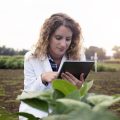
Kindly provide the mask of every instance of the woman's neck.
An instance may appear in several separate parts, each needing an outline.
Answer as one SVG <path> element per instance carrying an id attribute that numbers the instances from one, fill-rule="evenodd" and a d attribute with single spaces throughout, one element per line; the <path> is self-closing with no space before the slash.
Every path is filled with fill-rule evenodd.
<path id="1" fill-rule="evenodd" d="M 59 65 L 60 65 L 61 61 L 61 59 L 53 59 L 56 64 Z"/>
<path id="2" fill-rule="evenodd" d="M 60 65 L 62 58 L 63 57 L 59 57 L 53 56 L 50 54 L 49 53 L 50 56 L 54 61 L 57 65 Z"/>

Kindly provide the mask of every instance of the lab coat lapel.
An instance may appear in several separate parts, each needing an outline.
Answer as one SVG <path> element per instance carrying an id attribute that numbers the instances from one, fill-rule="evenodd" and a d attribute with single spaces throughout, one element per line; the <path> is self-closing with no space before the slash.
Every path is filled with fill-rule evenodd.
<path id="1" fill-rule="evenodd" d="M 47 72 L 52 71 L 52 70 L 48 57 L 44 59 L 43 62 L 43 68 L 45 72 Z M 58 73 L 61 68 L 64 61 L 66 61 L 67 57 L 66 59 L 66 55 L 65 57 L 64 55 L 61 61 L 60 66 L 58 71 Z"/>
<path id="2" fill-rule="evenodd" d="M 65 55 L 64 55 L 61 61 L 58 71 L 59 72 L 65 60 L 66 62 L 67 59 Z"/>
<path id="3" fill-rule="evenodd" d="M 43 68 L 45 72 L 53 71 L 52 70 L 50 63 L 48 59 L 48 57 L 44 59 L 46 60 L 43 61 Z"/>

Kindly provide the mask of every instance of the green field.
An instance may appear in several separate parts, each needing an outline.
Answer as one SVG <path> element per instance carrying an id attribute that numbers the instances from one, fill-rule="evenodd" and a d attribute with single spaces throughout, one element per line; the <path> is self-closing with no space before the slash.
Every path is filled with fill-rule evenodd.
<path id="1" fill-rule="evenodd" d="M 17 120 L 17 117 L 12 115 L 11 113 L 15 113 L 18 112 L 19 104 L 20 102 L 16 100 L 17 95 L 21 94 L 21 92 L 23 88 L 23 69 L 14 69 L 16 70 L 8 69 L 0 69 L 0 114 L 4 115 L 3 116 L 3 120 L 8 120 L 7 118 L 5 118 L 6 114 L 10 116 L 12 117 L 14 117 L 10 119 L 10 117 L 9 118 L 9 120 L 16 120 Z M 100 94 L 105 94 L 109 95 L 120 94 L 120 73 L 119 71 L 117 72 L 96 72 L 98 73 L 92 72 L 91 71 L 86 80 L 94 80 L 94 84 L 90 92 L 92 92 Z M 120 103 L 116 103 L 116 104 L 110 107 L 110 110 L 114 112 L 120 116 Z"/>

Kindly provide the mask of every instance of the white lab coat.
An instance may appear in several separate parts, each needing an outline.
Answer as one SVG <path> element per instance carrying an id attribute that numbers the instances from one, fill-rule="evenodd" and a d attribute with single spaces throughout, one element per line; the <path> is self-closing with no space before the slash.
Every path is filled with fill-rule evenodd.
<path id="1" fill-rule="evenodd" d="M 49 83 L 48 86 L 46 86 L 42 83 L 41 76 L 42 73 L 52 71 L 52 69 L 49 61 L 48 58 L 42 58 L 40 59 L 31 57 L 33 53 L 29 52 L 25 55 L 24 64 L 24 91 L 43 91 L 49 89 L 50 89 L 51 85 Z M 26 112 L 32 114 L 37 117 L 41 118 L 47 116 L 48 114 L 44 112 L 31 107 L 28 105 L 22 102 L 21 103 L 19 108 L 19 112 Z M 62 59 L 59 69 L 60 69 L 63 63 L 66 59 L 65 55 Z M 81 54 L 81 61 L 84 61 L 85 59 L 85 55 L 83 54 Z M 23 117 L 19 117 L 20 120 L 27 120 Z"/>

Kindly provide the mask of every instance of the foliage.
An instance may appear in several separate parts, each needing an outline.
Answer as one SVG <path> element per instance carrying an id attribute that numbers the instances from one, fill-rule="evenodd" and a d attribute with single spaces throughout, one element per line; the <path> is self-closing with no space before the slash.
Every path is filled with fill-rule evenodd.
<path id="1" fill-rule="evenodd" d="M 20 50 L 15 50 L 12 48 L 7 48 L 6 46 L 2 46 L 1 48 L 0 46 L 0 55 L 7 55 L 11 56 L 16 55 L 23 55 L 29 50 L 24 49 Z"/>
<path id="2" fill-rule="evenodd" d="M 85 54 L 86 54 L 86 58 L 90 60 L 92 56 L 93 57 L 95 53 L 96 52 L 99 60 L 102 60 L 106 58 L 106 53 L 104 49 L 103 48 L 99 48 L 94 46 L 90 46 L 90 47 L 86 49 Z"/>
<path id="3" fill-rule="evenodd" d="M 23 69 L 24 65 L 23 67 L 24 61 L 23 62 L 24 58 L 22 57 L 25 57 L 20 55 L 16 55 L 14 56 L 0 56 L 0 69 Z M 101 62 L 101 61 L 98 62 L 97 67 L 98 68 L 97 71 L 99 72 L 104 71 L 107 72 L 105 71 L 109 72 L 107 71 L 111 72 L 120 71 L 120 63 L 119 65 L 120 61 L 119 59 L 114 59 L 116 60 L 112 59 L 114 60 L 105 60 Z M 94 72 L 94 65 L 92 69 Z"/>
<path id="4" fill-rule="evenodd" d="M 17 99 L 23 101 L 31 106 L 48 113 L 48 117 L 44 117 L 40 119 L 43 120 L 58 120 L 56 119 L 63 120 L 97 120 L 95 119 L 102 120 L 118 120 L 119 118 L 112 113 L 107 110 L 108 107 L 116 102 L 120 101 L 120 95 L 114 96 L 103 95 L 99 95 L 92 93 L 88 93 L 88 92 L 92 86 L 93 82 L 93 81 L 88 82 L 84 82 L 80 89 L 78 89 L 73 85 L 67 81 L 63 80 L 54 80 L 52 83 L 52 89 L 48 91 L 34 92 L 30 92 L 24 93 L 21 95 L 19 95 Z M 31 116 L 32 115 L 27 114 L 22 112 L 23 113 L 17 113 L 25 117 L 30 118 Z M 39 119 L 34 116 L 32 116 L 35 120 Z M 49 114 L 49 110 L 50 108 L 51 112 Z"/>
<path id="5" fill-rule="evenodd" d="M 13 57 L 9 56 L 0 56 L 0 68 L 3 69 L 22 69 L 23 67 L 23 63 L 24 65 L 23 60 L 23 56 L 11 56 Z"/>
<path id="6" fill-rule="evenodd" d="M 0 120 L 17 120 L 17 115 L 9 112 L 5 110 L 5 108 L 0 107 Z"/>
<path id="7" fill-rule="evenodd" d="M 109 59 L 102 61 L 105 63 L 116 64 L 120 64 L 120 59 L 116 59 L 112 58 L 113 59 Z"/>
<path id="8" fill-rule="evenodd" d="M 99 72 L 103 71 L 101 72 L 105 71 L 104 72 L 108 71 L 111 72 L 116 72 L 118 70 L 116 68 L 108 67 L 110 66 L 105 66 L 101 64 L 102 65 L 99 64 L 97 68 L 98 73 Z"/>
<path id="9" fill-rule="evenodd" d="M 105 71 L 103 72 L 109 72 L 107 71 L 112 72 L 120 71 L 120 64 L 119 63 L 115 63 L 119 61 L 114 62 L 116 61 L 112 62 L 111 60 L 110 62 L 106 61 L 108 62 L 98 62 L 97 65 L 97 71 L 99 72 L 103 71 L 101 72 Z"/>
<path id="10" fill-rule="evenodd" d="M 115 52 L 113 55 L 114 58 L 120 58 L 120 46 L 114 46 L 112 50 Z"/>
<path id="11" fill-rule="evenodd" d="M 97 64 L 97 71 L 100 72 L 115 72 L 120 71 L 120 59 L 109 59 L 111 60 L 98 61 Z M 95 71 L 95 65 L 94 65 L 91 70 L 94 71 Z"/>

